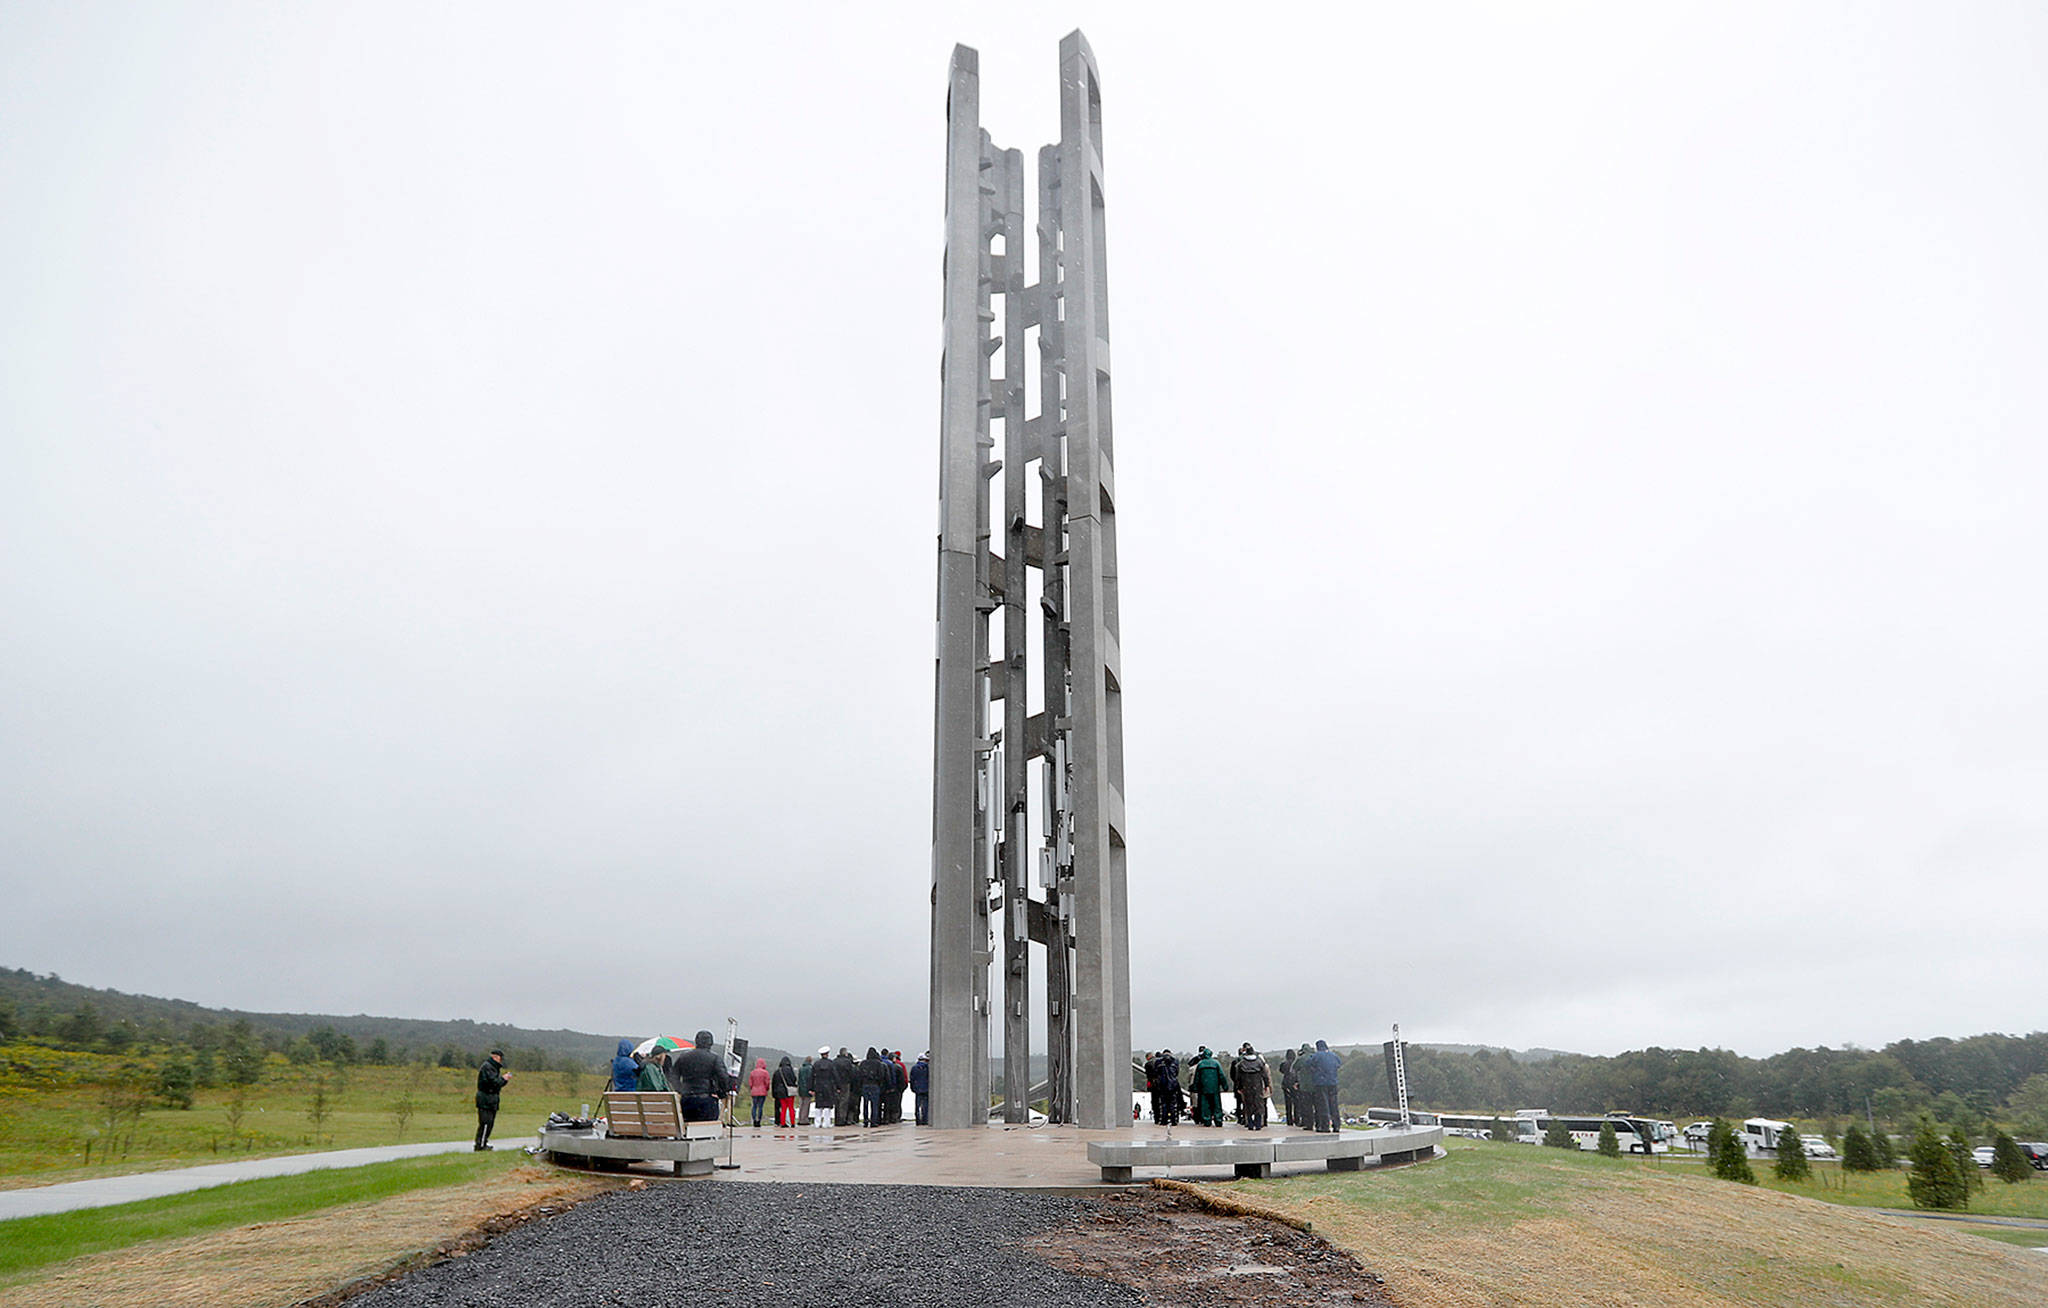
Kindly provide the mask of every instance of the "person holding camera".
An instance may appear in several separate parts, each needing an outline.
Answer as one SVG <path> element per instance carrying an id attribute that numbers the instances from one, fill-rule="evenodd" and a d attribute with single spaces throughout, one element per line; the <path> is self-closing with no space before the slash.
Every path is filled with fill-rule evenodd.
<path id="1" fill-rule="evenodd" d="M 488 1151 L 492 1149 L 489 1139 L 500 1104 L 501 1092 L 510 1079 L 511 1074 L 503 1069 L 503 1051 L 494 1049 L 479 1069 L 475 1102 L 478 1118 L 478 1125 L 473 1151 Z"/>

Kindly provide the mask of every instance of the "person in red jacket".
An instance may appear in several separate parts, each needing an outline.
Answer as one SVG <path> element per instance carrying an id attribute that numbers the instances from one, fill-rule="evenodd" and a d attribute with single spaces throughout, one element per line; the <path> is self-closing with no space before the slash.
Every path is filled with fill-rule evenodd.
<path id="1" fill-rule="evenodd" d="M 778 1128 L 796 1126 L 796 1102 L 798 1083 L 798 1076 L 788 1055 L 784 1055 L 771 1077 L 771 1092 L 775 1102 L 775 1120 Z"/>
<path id="2" fill-rule="evenodd" d="M 756 1128 L 761 1127 L 764 1109 L 771 1092 L 772 1078 L 764 1058 L 757 1058 L 754 1069 L 749 1073 L 749 1091 L 752 1097 L 752 1125 Z"/>

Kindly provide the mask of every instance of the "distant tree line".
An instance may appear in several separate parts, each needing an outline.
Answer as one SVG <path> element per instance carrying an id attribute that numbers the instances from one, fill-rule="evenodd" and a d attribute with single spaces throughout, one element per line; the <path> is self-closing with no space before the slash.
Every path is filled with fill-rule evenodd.
<path id="1" fill-rule="evenodd" d="M 474 1022 L 287 1014 L 254 1014 L 208 1009 L 192 1003 L 88 988 L 22 969 L 0 969 L 0 1041 L 28 1038 L 60 1048 L 115 1054 L 182 1047 L 189 1052 L 200 1085 L 222 1084 L 225 1073 L 217 1066 L 229 1043 L 249 1048 L 259 1066 L 263 1055 L 274 1052 L 300 1062 L 321 1062 L 340 1066 L 427 1063 L 440 1066 L 475 1066 L 494 1048 L 505 1049 L 509 1066 L 522 1071 L 585 1070 L 607 1063 L 613 1051 L 613 1037 L 566 1031 L 537 1031 Z"/>
<path id="2" fill-rule="evenodd" d="M 1719 1049 L 1679 1050 L 1652 1047 L 1608 1057 L 1565 1054 L 1520 1060 L 1506 1050 L 1448 1051 L 1409 1045 L 1404 1062 L 1413 1106 L 1443 1111 L 1508 1112 L 1527 1106 L 1586 1113 L 1622 1110 L 1660 1117 L 1870 1118 L 1906 1129 L 1924 1114 L 1982 1136 L 1993 1121 L 2014 1125 L 2023 1138 L 2048 1139 L 2048 1031 L 2019 1036 L 1996 1034 L 1893 1042 L 1881 1050 L 1801 1048 L 1758 1059 Z M 1349 1104 L 1383 1103 L 1389 1098 L 1382 1057 L 1371 1047 L 1345 1060 L 1340 1097 Z"/>

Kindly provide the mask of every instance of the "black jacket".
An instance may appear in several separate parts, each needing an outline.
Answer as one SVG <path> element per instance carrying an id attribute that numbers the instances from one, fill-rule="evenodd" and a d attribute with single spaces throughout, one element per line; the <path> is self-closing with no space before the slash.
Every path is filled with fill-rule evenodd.
<path id="1" fill-rule="evenodd" d="M 495 1111 L 500 1105 L 500 1093 L 507 1082 L 507 1078 L 497 1063 L 488 1059 L 479 1068 L 475 1100 L 476 1108 Z"/>
<path id="2" fill-rule="evenodd" d="M 671 1065 L 671 1088 L 684 1097 L 699 1096 L 721 1097 L 731 1090 L 732 1083 L 724 1068 L 724 1060 L 715 1048 L 694 1048 L 680 1052 L 673 1057 Z"/>
<path id="3" fill-rule="evenodd" d="M 871 1086 L 878 1089 L 889 1089 L 896 1083 L 894 1064 L 883 1059 L 877 1054 L 872 1054 L 860 1063 L 860 1084 L 864 1090 Z"/>
<path id="4" fill-rule="evenodd" d="M 811 1091 L 814 1099 L 822 1106 L 828 1106 L 836 1100 L 840 1087 L 840 1071 L 837 1060 L 827 1057 L 818 1060 L 813 1064 L 811 1076 Z"/>

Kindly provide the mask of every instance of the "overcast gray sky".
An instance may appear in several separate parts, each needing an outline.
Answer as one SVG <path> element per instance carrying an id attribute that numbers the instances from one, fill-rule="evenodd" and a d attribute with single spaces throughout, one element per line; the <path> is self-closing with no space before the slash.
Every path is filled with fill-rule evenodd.
<path id="1" fill-rule="evenodd" d="M 1005 22 L 991 5 L 589 7 L 12 3 L 0 5 L 0 963 L 220 1006 L 472 1018 L 637 1033 L 737 1018 L 760 1041 L 924 1041 L 944 94 L 953 42 L 980 48 L 986 126 L 1026 155 L 1057 136 L 1057 39 L 1082 25 L 1102 65 L 1115 342 L 1135 1031 L 1140 1043 L 1410 1038 L 1610 1051 L 1651 1044 L 1772 1049 L 2043 1027 L 2048 492 L 2048 15 L 2028 3 L 1274 8 L 1080 5 Z"/>

